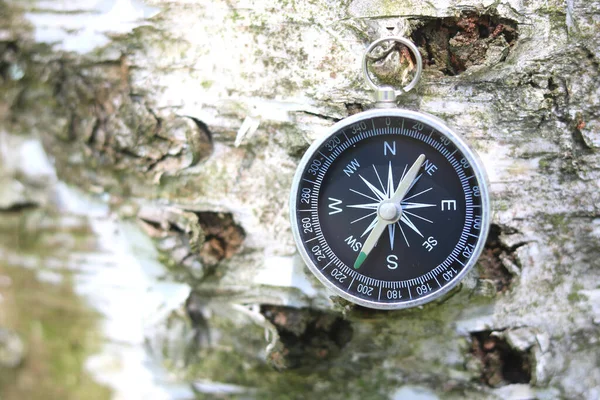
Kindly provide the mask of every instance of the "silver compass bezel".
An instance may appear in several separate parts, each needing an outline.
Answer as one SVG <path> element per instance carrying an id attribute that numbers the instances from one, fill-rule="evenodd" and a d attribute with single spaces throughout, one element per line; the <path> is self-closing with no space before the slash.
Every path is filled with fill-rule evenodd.
<path id="1" fill-rule="evenodd" d="M 299 252 L 303 260 L 313 274 L 318 278 L 320 282 L 337 295 L 353 303 L 373 309 L 390 310 L 410 308 L 425 304 L 442 297 L 454 288 L 474 266 L 482 252 L 489 232 L 490 216 L 489 182 L 484 168 L 478 156 L 466 143 L 462 138 L 437 117 L 425 113 L 402 109 L 373 109 L 353 115 L 338 122 L 331 127 L 325 135 L 314 142 L 302 157 L 293 179 L 290 197 L 290 219 L 294 239 Z M 365 119 L 392 116 L 412 119 L 427 124 L 448 138 L 462 153 L 470 164 L 479 183 L 480 190 L 482 223 L 479 237 L 472 256 L 461 271 L 450 281 L 440 289 L 420 298 L 396 303 L 381 302 L 366 300 L 346 292 L 329 281 L 313 262 L 303 244 L 300 234 L 300 228 L 297 221 L 297 200 L 303 173 L 308 163 L 322 145 L 338 131 Z"/>

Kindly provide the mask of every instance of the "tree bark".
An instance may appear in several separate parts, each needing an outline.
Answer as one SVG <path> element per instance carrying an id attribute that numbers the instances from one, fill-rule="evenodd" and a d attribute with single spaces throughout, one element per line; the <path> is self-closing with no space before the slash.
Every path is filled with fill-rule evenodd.
<path id="1" fill-rule="evenodd" d="M 42 282 L 44 299 L 76 299 L 59 308 L 78 322 L 82 315 L 101 315 L 64 340 L 87 336 L 73 368 L 87 371 L 81 385 L 67 386 L 73 397 L 86 384 L 99 397 L 198 398 L 346 398 L 449 399 L 599 398 L 600 250 L 600 41 L 598 1 L 444 2 L 361 0 L 340 2 L 196 1 L 176 0 L 115 0 L 56 2 L 0 2 L 0 216 L 2 220 L 0 276 L 10 277 L 4 297 L 31 299 L 37 289 L 23 284 L 31 279 Z M 446 120 L 479 154 L 489 176 L 493 210 L 491 234 L 478 264 L 455 292 L 434 304 L 404 311 L 380 312 L 354 306 L 330 294 L 305 268 L 293 244 L 288 213 L 290 184 L 301 154 L 337 120 L 370 106 L 370 94 L 360 76 L 360 58 L 369 42 L 391 33 L 409 37 L 421 48 L 426 69 L 418 88 L 400 99 L 401 107 L 427 112 Z M 3 328 L 15 349 L 14 331 L 26 342 L 22 365 L 0 380 L 0 395 L 19 397 L 18 381 L 32 361 L 55 362 L 36 353 L 31 331 L 15 315 L 19 300 L 0 303 L 0 373 L 2 369 Z M 384 80 L 395 74 L 393 61 L 375 67 L 373 72 Z M 53 293 L 56 273 L 69 294 Z M 23 315 L 23 319 L 41 320 L 51 324 L 52 316 Z M 87 312 L 71 305 L 84 301 Z"/>

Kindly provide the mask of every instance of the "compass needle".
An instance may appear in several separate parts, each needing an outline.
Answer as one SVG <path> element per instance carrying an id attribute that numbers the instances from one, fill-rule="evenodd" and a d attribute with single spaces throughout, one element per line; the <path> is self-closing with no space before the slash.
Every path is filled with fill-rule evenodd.
<path id="1" fill-rule="evenodd" d="M 452 289 L 475 264 L 484 246 L 489 227 L 490 205 L 485 171 L 474 153 L 455 132 L 438 119 L 423 113 L 397 108 L 396 97 L 414 87 L 419 79 L 423 64 L 418 49 L 407 39 L 392 36 L 377 40 L 369 46 L 363 59 L 363 71 L 376 96 L 375 108 L 355 114 L 338 122 L 324 135 L 315 141 L 302 157 L 293 181 L 290 205 L 292 230 L 300 255 L 310 270 L 328 288 L 343 298 L 366 307 L 382 309 L 396 309 L 417 306 L 438 298 Z M 379 46 L 396 51 L 400 48 L 390 43 L 406 47 L 414 56 L 416 71 L 410 84 L 403 88 L 379 87 L 371 80 L 368 65 L 372 59 L 366 56 Z"/>
<path id="2" fill-rule="evenodd" d="M 421 153 L 400 182 L 388 201 L 382 201 L 378 206 L 377 218 L 367 228 L 360 237 L 362 238 L 366 233 L 370 232 L 354 264 L 354 268 L 358 270 L 376 245 L 379 238 L 388 224 L 394 224 L 400 217 L 402 221 L 406 218 L 401 214 L 401 208 L 400 203 L 404 195 L 405 196 L 419 171 L 426 157 Z M 411 228 L 418 231 L 411 222 Z M 391 163 L 390 165 L 390 177 L 391 175 Z M 388 188 L 391 190 L 391 186 Z M 364 181 L 365 179 L 361 176 Z"/>
<path id="3" fill-rule="evenodd" d="M 362 250 L 359 254 L 354 264 L 354 269 L 359 269 L 364 262 L 371 251 L 376 245 L 379 238 L 383 232 L 387 225 L 384 221 L 377 221 L 363 245 Z"/>

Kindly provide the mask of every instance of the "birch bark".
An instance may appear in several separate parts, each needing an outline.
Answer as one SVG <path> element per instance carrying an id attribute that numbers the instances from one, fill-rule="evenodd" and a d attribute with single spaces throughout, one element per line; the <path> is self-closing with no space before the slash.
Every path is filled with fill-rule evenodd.
<path id="1" fill-rule="evenodd" d="M 270 1 L 108 0 L 0 2 L 0 155 L 0 215 L 6 214 L 1 250 L 8 276 L 28 264 L 39 273 L 47 272 L 51 240 L 24 247 L 14 243 L 15 229 L 29 237 L 44 229 L 71 244 L 63 256 L 70 272 L 87 283 L 86 301 L 116 327 L 135 314 L 135 336 L 122 336 L 101 323 L 98 356 L 85 367 L 117 396 L 176 397 L 175 393 L 206 398 L 222 393 L 231 397 L 448 399 L 599 398 L 600 248 L 600 67 L 599 1 L 422 1 L 359 0 L 338 2 Z M 477 266 L 457 291 L 443 301 L 413 310 L 383 313 L 357 308 L 332 296 L 308 273 L 296 251 L 290 231 L 287 202 L 294 169 L 304 150 L 336 120 L 369 106 L 370 95 L 360 76 L 360 56 L 370 42 L 391 32 L 413 38 L 425 56 L 426 68 L 420 86 L 400 101 L 400 106 L 435 114 L 457 130 L 478 152 L 489 175 L 494 209 L 490 240 Z M 131 366 L 137 389 L 106 369 L 112 359 Z M 86 229 L 90 247 L 74 245 L 80 232 L 67 223 L 74 216 Z M 134 366 L 149 360 L 169 370 L 158 378 Z M 84 277 L 101 266 L 115 270 L 101 281 Z M 34 217 L 53 214 L 49 227 Z M 386 63 L 374 71 L 381 76 L 391 73 Z M 148 389 L 140 386 L 159 379 L 161 383 Z M 126 291 L 113 290 L 125 281 Z"/>

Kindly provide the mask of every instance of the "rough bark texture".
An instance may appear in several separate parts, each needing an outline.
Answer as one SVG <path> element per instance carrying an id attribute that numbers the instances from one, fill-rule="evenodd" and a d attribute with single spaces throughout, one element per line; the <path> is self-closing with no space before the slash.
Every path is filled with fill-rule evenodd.
<path id="1" fill-rule="evenodd" d="M 600 1 L 416 1 L 360 0 L 339 2 L 150 0 L 58 1 L 0 1 L 0 329 L 0 397 L 5 398 L 80 398 L 80 393 L 127 398 L 281 398 L 510 399 L 600 399 L 600 190 Z M 292 176 L 302 152 L 335 121 L 368 106 L 371 98 L 359 74 L 359 60 L 366 45 L 389 32 L 411 37 L 421 49 L 427 67 L 420 86 L 400 101 L 402 107 L 428 112 L 446 120 L 478 151 L 488 172 L 494 212 L 490 240 L 477 266 L 456 291 L 438 303 L 406 311 L 378 312 L 353 306 L 329 294 L 304 267 L 291 238 L 287 204 Z M 393 78 L 398 59 L 411 66 L 402 52 L 395 52 L 372 69 L 381 80 Z"/>

